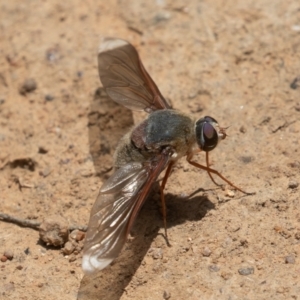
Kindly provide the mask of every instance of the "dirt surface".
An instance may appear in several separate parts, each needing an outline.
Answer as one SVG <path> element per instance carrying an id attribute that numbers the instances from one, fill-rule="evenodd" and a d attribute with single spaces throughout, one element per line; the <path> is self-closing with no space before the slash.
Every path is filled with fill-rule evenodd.
<path id="1" fill-rule="evenodd" d="M 102 36 L 111 36 L 126 39 L 136 46 L 148 71 L 172 106 L 197 118 L 208 114 L 217 119 L 221 126 L 229 126 L 229 137 L 210 154 L 212 166 L 241 188 L 257 194 L 248 197 L 226 186 L 222 189 L 215 186 L 206 174 L 182 160 L 176 166 L 166 188 L 168 231 L 171 247 L 166 246 L 157 187 L 153 192 L 140 213 L 129 240 L 113 265 L 93 276 L 84 276 L 81 269 L 82 241 L 77 238 L 75 253 L 62 254 L 61 247 L 49 247 L 39 240 L 39 231 L 0 221 L 0 299 L 9 299 L 222 299 L 300 299 L 300 214 L 299 205 L 300 161 L 299 155 L 300 107 L 300 1 L 261 0 L 257 1 L 197 1 L 128 1 L 124 0 L 98 1 L 0 1 L 0 7 L 0 212 L 38 222 L 49 216 L 61 216 L 71 224 L 86 225 L 100 186 L 112 171 L 112 155 L 119 137 L 145 116 L 116 105 L 102 92 L 97 70 L 97 48 Z M 201 152 L 196 160 L 204 164 L 205 157 Z"/>

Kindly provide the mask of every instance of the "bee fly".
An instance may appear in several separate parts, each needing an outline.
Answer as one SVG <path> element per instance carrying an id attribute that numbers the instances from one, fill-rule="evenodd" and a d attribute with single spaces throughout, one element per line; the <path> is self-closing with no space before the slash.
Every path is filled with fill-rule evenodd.
<path id="1" fill-rule="evenodd" d="M 145 69 L 135 48 L 123 39 L 105 38 L 99 47 L 98 66 L 100 79 L 108 95 L 115 101 L 132 110 L 143 110 L 149 113 L 148 118 L 136 126 L 120 140 L 114 155 L 114 173 L 102 186 L 91 212 L 83 252 L 83 259 L 82 266 L 85 273 L 91 273 L 105 268 L 117 257 L 123 246 L 139 211 L 146 199 L 153 185 L 162 171 L 167 168 L 160 187 L 165 230 L 166 230 L 166 211 L 163 191 L 169 175 L 173 166 L 180 157 L 186 156 L 189 163 L 196 167 L 206 171 L 215 184 L 212 174 L 218 176 L 228 184 L 243 193 L 248 194 L 223 177 L 220 173 L 209 166 L 208 153 L 216 147 L 220 141 L 226 138 L 225 128 L 220 127 L 214 118 L 206 116 L 197 120 L 183 113 L 172 109 L 160 92 L 156 85 Z M 206 154 L 206 167 L 192 161 L 193 154 L 203 150 Z"/>

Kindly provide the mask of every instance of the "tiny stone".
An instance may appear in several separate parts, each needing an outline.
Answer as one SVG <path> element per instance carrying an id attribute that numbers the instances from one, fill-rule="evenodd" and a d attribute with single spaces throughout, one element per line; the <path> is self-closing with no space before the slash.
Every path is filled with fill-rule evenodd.
<path id="1" fill-rule="evenodd" d="M 30 92 L 34 91 L 37 87 L 36 81 L 33 79 L 26 79 L 22 85 L 19 90 L 20 94 L 25 95 Z"/>
<path id="2" fill-rule="evenodd" d="M 92 170 L 81 170 L 80 172 L 81 176 L 86 178 L 91 177 L 95 174 L 94 173 Z"/>
<path id="3" fill-rule="evenodd" d="M 231 278 L 232 276 L 233 275 L 229 272 L 225 272 L 225 271 L 221 273 L 221 277 L 225 280 L 227 280 Z"/>
<path id="4" fill-rule="evenodd" d="M 5 295 L 6 294 L 5 291 L 15 291 L 15 288 L 14 283 L 12 280 L 11 282 L 3 285 L 2 288 L 3 286 L 2 290 L 1 295 Z"/>
<path id="5" fill-rule="evenodd" d="M 298 187 L 299 185 L 299 183 L 294 181 L 290 181 L 288 185 L 288 186 L 290 189 L 294 189 Z"/>
<path id="6" fill-rule="evenodd" d="M 69 262 L 74 262 L 76 260 L 76 256 L 72 255 L 74 256 L 72 256 L 69 258 Z"/>
<path id="7" fill-rule="evenodd" d="M 300 76 L 299 76 L 297 77 L 296 77 L 290 85 L 291 88 L 293 89 L 297 89 L 300 85 L 299 86 Z"/>
<path id="8" fill-rule="evenodd" d="M 5 103 L 5 99 L 0 99 L 0 105 L 4 104 Z"/>
<path id="9" fill-rule="evenodd" d="M 231 197 L 229 198 L 233 198 L 235 195 L 234 191 L 230 190 L 226 190 L 226 196 Z"/>
<path id="10" fill-rule="evenodd" d="M 40 154 L 44 154 L 48 153 L 49 150 L 45 147 L 43 146 L 39 146 L 38 153 Z"/>
<path id="11" fill-rule="evenodd" d="M 183 170 L 185 172 L 189 172 L 190 168 L 188 167 L 190 166 L 184 165 Z"/>
<path id="12" fill-rule="evenodd" d="M 169 292 L 165 290 L 163 293 L 163 298 L 166 299 L 166 300 L 171 298 L 171 296 L 170 292 Z"/>
<path id="13" fill-rule="evenodd" d="M 254 159 L 252 156 L 241 156 L 240 159 L 243 163 L 247 164 L 251 163 Z"/>
<path id="14" fill-rule="evenodd" d="M 46 168 L 44 169 L 40 171 L 39 170 L 39 175 L 44 177 L 44 178 L 48 176 L 53 171 L 49 168 Z"/>
<path id="15" fill-rule="evenodd" d="M 12 260 L 14 255 L 12 251 L 10 250 L 6 250 L 4 253 L 4 255 L 7 259 Z"/>
<path id="16" fill-rule="evenodd" d="M 38 285 L 36 285 L 40 288 L 43 287 L 43 283 L 38 283 Z"/>
<path id="17" fill-rule="evenodd" d="M 192 91 L 194 92 L 190 92 L 188 96 L 189 99 L 194 99 L 197 95 L 198 94 L 197 91 Z"/>
<path id="18" fill-rule="evenodd" d="M 300 240 L 300 231 L 299 231 L 295 233 L 295 238 L 298 240 Z"/>
<path id="19" fill-rule="evenodd" d="M 254 273 L 254 268 L 252 267 L 248 267 L 246 268 L 241 268 L 238 270 L 239 274 L 244 276 L 249 275 Z"/>
<path id="20" fill-rule="evenodd" d="M 208 267 L 209 271 L 214 272 L 218 272 L 220 269 L 218 266 L 213 264 L 214 265 L 211 265 Z"/>
<path id="21" fill-rule="evenodd" d="M 68 239 L 69 232 L 67 220 L 60 216 L 50 216 L 44 220 L 40 226 L 39 230 L 39 234 L 42 241 L 43 240 L 46 244 L 56 246 L 62 246 Z"/>
<path id="22" fill-rule="evenodd" d="M 159 12 L 154 16 L 153 21 L 154 24 L 160 23 L 160 22 L 169 20 L 171 16 L 170 13 L 166 12 Z"/>
<path id="23" fill-rule="evenodd" d="M 73 230 L 69 235 L 69 240 L 71 241 L 73 241 L 71 240 L 76 241 L 77 235 L 79 230 L 77 229 Z"/>
<path id="24" fill-rule="evenodd" d="M 16 267 L 16 269 L 21 270 L 23 269 L 23 266 L 20 265 Z"/>
<path id="25" fill-rule="evenodd" d="M 66 242 L 63 249 L 62 250 L 63 254 L 66 255 L 71 255 L 69 254 L 73 253 L 74 249 L 75 249 L 74 245 L 70 242 Z"/>
<path id="26" fill-rule="evenodd" d="M 295 264 L 295 256 L 292 254 L 291 254 L 285 257 L 285 263 L 288 264 Z"/>
<path id="27" fill-rule="evenodd" d="M 240 241 L 240 245 L 246 248 L 248 247 L 248 241 L 245 239 L 241 239 Z"/>
<path id="28" fill-rule="evenodd" d="M 284 293 L 284 288 L 283 287 L 279 287 L 276 292 L 280 294 Z"/>
<path id="29" fill-rule="evenodd" d="M 162 259 L 163 257 L 163 252 L 161 248 L 158 248 L 154 249 L 152 256 L 154 259 Z"/>
<path id="30" fill-rule="evenodd" d="M 46 101 L 50 101 L 54 100 L 54 96 L 50 94 L 46 94 L 48 95 L 45 95 L 45 99 Z"/>
<path id="31" fill-rule="evenodd" d="M 246 128 L 243 126 L 241 126 L 240 129 L 239 129 L 241 133 L 246 133 Z"/>
<path id="32" fill-rule="evenodd" d="M 78 242 L 83 240 L 85 236 L 85 232 L 78 230 L 75 238 L 77 242 Z"/>
<path id="33" fill-rule="evenodd" d="M 3 255 L 0 259 L 2 263 L 3 262 L 6 262 L 7 261 L 7 257 Z"/>
<path id="34" fill-rule="evenodd" d="M 206 257 L 209 257 L 211 255 L 212 251 L 211 252 L 210 248 L 206 247 L 202 250 L 202 255 Z"/>

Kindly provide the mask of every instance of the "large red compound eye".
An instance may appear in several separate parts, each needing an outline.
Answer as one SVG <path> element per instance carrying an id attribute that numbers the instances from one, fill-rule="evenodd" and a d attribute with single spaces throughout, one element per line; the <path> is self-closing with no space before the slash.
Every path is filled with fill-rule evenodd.
<path id="1" fill-rule="evenodd" d="M 216 130 L 213 125 L 213 124 L 217 124 L 216 120 L 210 117 L 206 116 L 206 117 L 199 119 L 196 123 L 196 136 L 197 142 L 201 149 L 202 150 L 207 152 L 212 150 L 217 146 L 219 139 L 218 134 Z"/>

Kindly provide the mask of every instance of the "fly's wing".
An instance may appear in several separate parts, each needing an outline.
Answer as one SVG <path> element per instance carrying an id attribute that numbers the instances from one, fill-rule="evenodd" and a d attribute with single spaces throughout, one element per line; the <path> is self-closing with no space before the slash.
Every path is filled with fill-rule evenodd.
<path id="1" fill-rule="evenodd" d="M 156 161 L 149 162 L 145 165 L 135 162 L 130 163 L 118 169 L 101 188 L 99 194 L 91 212 L 83 253 L 82 267 L 84 272 L 88 274 L 103 269 L 111 263 L 118 255 L 126 241 L 127 236 L 135 219 L 137 214 L 149 193 L 150 189 L 163 169 L 169 161 L 169 156 L 165 155 L 161 155 Z"/>
<path id="2" fill-rule="evenodd" d="M 162 95 L 156 85 L 143 66 L 136 50 L 130 43 L 121 39 L 105 38 L 102 42 L 99 48 L 98 59 L 99 76 L 101 81 L 109 96 L 118 103 L 123 105 L 128 108 L 134 110 L 144 110 L 149 113 L 154 110 L 171 108 Z"/>

